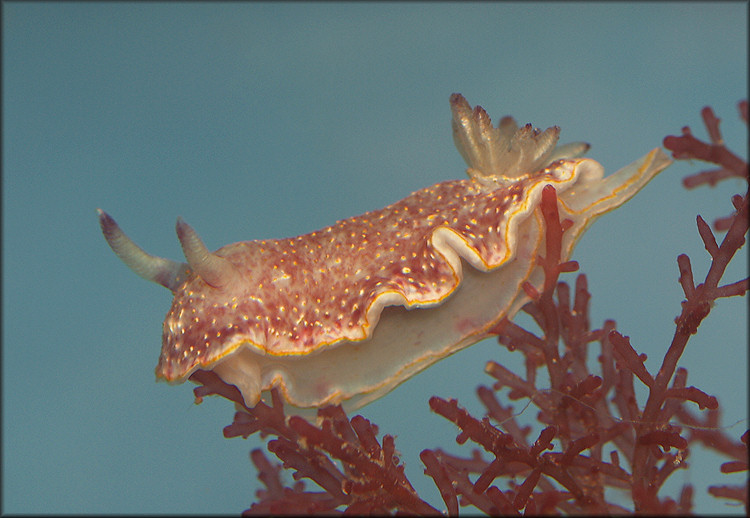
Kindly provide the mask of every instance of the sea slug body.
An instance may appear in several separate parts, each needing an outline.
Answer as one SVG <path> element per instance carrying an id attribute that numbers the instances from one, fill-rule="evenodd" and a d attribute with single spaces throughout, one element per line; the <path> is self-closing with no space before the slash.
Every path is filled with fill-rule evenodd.
<path id="1" fill-rule="evenodd" d="M 577 143 L 556 147 L 560 128 L 539 131 L 528 124 L 520 128 L 507 116 L 494 128 L 482 107 L 472 108 L 460 94 L 451 95 L 454 141 L 468 165 L 468 179 L 443 182 L 418 191 L 393 204 L 299 237 L 234 243 L 210 252 L 190 226 L 178 219 L 177 230 L 187 264 L 152 256 L 137 247 L 105 212 L 99 211 L 101 228 L 112 249 L 136 274 L 169 288 L 175 296 L 164 322 L 162 351 L 155 371 L 158 378 L 181 383 L 198 369 L 211 370 L 240 389 L 247 406 L 254 406 L 273 386 L 278 386 L 289 405 L 312 409 L 328 403 L 343 403 L 350 410 L 380 397 L 427 366 L 488 336 L 489 330 L 503 318 L 511 318 L 528 299 L 521 285 L 527 281 L 538 288 L 544 278 L 535 258 L 544 252 L 544 228 L 539 209 L 542 189 L 549 184 L 556 188 L 561 216 L 573 222 L 564 236 L 562 260 L 568 260 L 578 239 L 595 218 L 627 201 L 671 162 L 659 148 L 612 175 L 604 178 L 601 164 L 581 157 L 589 145 Z"/>

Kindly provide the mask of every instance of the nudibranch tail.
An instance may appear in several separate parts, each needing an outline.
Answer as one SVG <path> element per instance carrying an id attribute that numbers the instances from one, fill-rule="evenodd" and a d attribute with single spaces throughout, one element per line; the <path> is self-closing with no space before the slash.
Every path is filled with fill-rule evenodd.
<path id="1" fill-rule="evenodd" d="M 581 177 L 569 195 L 564 198 L 562 202 L 566 209 L 573 214 L 587 214 L 593 217 L 610 211 L 618 207 L 634 196 L 652 179 L 660 172 L 670 165 L 673 161 L 659 148 L 655 148 L 642 158 L 603 178 L 603 168 L 599 167 L 582 168 Z"/>
<path id="2" fill-rule="evenodd" d="M 179 217 L 176 224 L 177 235 L 190 268 L 204 281 L 212 287 L 221 289 L 229 285 L 237 276 L 236 267 L 227 259 L 209 251 L 194 229 Z"/>
<path id="3" fill-rule="evenodd" d="M 174 292 L 183 281 L 186 276 L 186 264 L 173 261 L 168 259 L 150 255 L 135 244 L 120 228 L 113 218 L 101 209 L 97 209 L 101 229 L 108 244 L 118 257 L 132 270 L 141 277 L 147 280 L 161 285 Z"/>

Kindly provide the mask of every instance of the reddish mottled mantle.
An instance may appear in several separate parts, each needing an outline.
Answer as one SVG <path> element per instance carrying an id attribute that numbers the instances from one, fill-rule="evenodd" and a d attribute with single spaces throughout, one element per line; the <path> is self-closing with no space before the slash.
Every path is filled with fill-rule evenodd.
<path id="1" fill-rule="evenodd" d="M 379 316 L 367 313 L 381 296 L 412 308 L 436 305 L 456 289 L 460 274 L 432 244 L 431 237 L 437 228 L 452 229 L 476 257 L 468 256 L 474 266 L 485 271 L 497 267 L 511 258 L 508 246 L 510 206 L 520 207 L 524 194 L 524 181 L 487 193 L 469 179 L 442 183 L 419 191 L 386 208 L 341 221 L 334 225 L 296 238 L 235 243 L 219 249 L 216 253 L 230 260 L 241 273 L 243 283 L 237 287 L 237 294 L 221 302 L 214 301 L 205 292 L 208 286 L 198 277 L 191 277 L 177 295 L 166 319 L 164 345 L 157 370 L 166 379 L 180 378 L 199 365 L 212 362 L 225 351 L 222 342 L 249 342 L 264 352 L 275 355 L 306 354 L 326 345 L 345 339 L 354 341 L 365 339 Z"/>

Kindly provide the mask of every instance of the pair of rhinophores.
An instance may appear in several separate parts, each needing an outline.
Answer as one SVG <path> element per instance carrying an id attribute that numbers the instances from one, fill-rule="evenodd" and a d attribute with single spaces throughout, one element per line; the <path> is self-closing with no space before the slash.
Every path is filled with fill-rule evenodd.
<path id="1" fill-rule="evenodd" d="M 342 402 L 349 411 L 380 397 L 416 373 L 439 360 L 487 337 L 489 330 L 503 318 L 510 318 L 529 300 L 521 286 L 526 281 L 541 289 L 544 274 L 535 264 L 537 255 L 544 255 L 544 228 L 539 207 L 543 188 L 550 183 L 556 188 L 561 219 L 572 220 L 572 227 L 563 234 L 562 262 L 568 260 L 578 239 L 596 217 L 625 203 L 671 162 L 659 148 L 606 178 L 600 163 L 581 157 L 590 147 L 582 142 L 556 146 L 560 129 L 554 126 L 542 132 L 528 124 L 519 128 L 511 117 L 503 117 L 496 128 L 480 105 L 473 109 L 459 93 L 450 97 L 454 143 L 468 165 L 468 179 L 446 181 L 418 191 L 393 204 L 299 237 L 232 243 L 211 253 L 189 225 L 178 218 L 177 232 L 187 263 L 151 256 L 134 244 L 107 213 L 99 211 L 100 226 L 112 250 L 138 275 L 169 288 L 175 296 L 164 322 L 162 351 L 156 369 L 157 378 L 180 384 L 198 369 L 213 370 L 222 380 L 239 388 L 247 406 L 252 407 L 276 385 L 288 404 L 302 409 Z"/>

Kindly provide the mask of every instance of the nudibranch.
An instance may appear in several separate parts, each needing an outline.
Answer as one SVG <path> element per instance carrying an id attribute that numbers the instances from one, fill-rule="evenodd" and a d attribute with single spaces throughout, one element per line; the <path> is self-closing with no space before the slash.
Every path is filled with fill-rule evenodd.
<path id="1" fill-rule="evenodd" d="M 503 117 L 495 128 L 481 106 L 473 109 L 459 93 L 450 98 L 454 142 L 468 166 L 468 179 L 446 181 L 418 191 L 389 206 L 335 223 L 331 226 L 298 237 L 237 242 L 210 252 L 190 225 L 178 218 L 176 229 L 187 263 L 151 256 L 134 244 L 107 213 L 99 210 L 100 226 L 112 250 L 138 275 L 169 288 L 175 296 L 163 325 L 163 344 L 155 375 L 173 384 L 185 381 L 196 369 L 212 370 L 224 381 L 239 388 L 246 404 L 252 407 L 276 385 L 290 406 L 312 408 L 338 402 L 352 410 L 384 395 L 405 380 L 439 360 L 485 338 L 501 318 L 511 318 L 529 298 L 521 285 L 527 281 L 540 289 L 544 276 L 535 261 L 544 251 L 544 227 L 539 207 L 543 188 L 550 183 L 556 189 L 561 217 L 573 222 L 564 234 L 562 261 L 568 260 L 578 239 L 596 217 L 625 203 L 671 161 L 659 148 L 606 178 L 600 163 L 581 157 L 590 147 L 582 142 L 557 147 L 560 129 L 556 126 L 540 132 L 529 124 L 519 128 L 511 117 Z"/>

